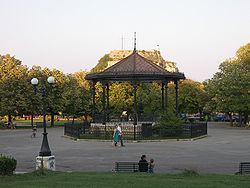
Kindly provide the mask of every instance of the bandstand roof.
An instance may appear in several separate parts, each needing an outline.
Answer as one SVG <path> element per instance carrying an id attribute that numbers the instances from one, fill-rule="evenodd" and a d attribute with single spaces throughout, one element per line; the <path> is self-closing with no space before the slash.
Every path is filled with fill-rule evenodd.
<path id="1" fill-rule="evenodd" d="M 93 73 L 86 75 L 85 79 L 89 80 L 98 81 L 143 81 L 164 80 L 176 80 L 185 79 L 185 77 L 183 73 L 177 72 L 170 72 L 161 67 L 149 60 L 140 55 L 134 50 L 132 54 L 128 56 L 112 66 L 101 72 L 97 73 Z"/>

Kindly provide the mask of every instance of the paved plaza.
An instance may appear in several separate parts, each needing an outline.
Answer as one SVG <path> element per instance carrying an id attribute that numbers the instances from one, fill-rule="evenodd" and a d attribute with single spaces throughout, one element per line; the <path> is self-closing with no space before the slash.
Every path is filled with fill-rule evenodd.
<path id="1" fill-rule="evenodd" d="M 63 128 L 52 128 L 48 129 L 48 135 L 49 143 L 52 153 L 56 158 L 56 167 L 58 171 L 113 171 L 115 161 L 138 161 L 142 154 L 146 154 L 148 160 L 153 157 L 156 163 L 155 172 L 163 172 L 174 173 L 179 172 L 185 169 L 191 169 L 196 170 L 201 173 L 216 173 L 233 174 L 238 170 L 239 162 L 246 161 L 250 161 L 250 129 L 234 128 L 229 127 L 227 123 L 208 123 L 208 137 L 192 141 L 185 141 L 169 140 L 158 142 L 138 142 L 140 143 L 125 142 L 126 147 L 121 147 L 115 148 L 111 146 L 111 142 L 93 141 L 84 140 L 76 141 L 70 139 L 63 136 Z M 0 153 L 13 156 L 17 161 L 17 172 L 29 172 L 35 170 L 35 158 L 38 154 L 41 146 L 43 129 L 38 129 L 38 133 L 36 138 L 31 138 L 32 130 L 0 130 Z"/>

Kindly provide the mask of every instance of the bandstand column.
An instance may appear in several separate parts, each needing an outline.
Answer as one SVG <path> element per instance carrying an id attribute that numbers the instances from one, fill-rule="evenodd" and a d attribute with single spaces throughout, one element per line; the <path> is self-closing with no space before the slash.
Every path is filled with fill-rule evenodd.
<path id="1" fill-rule="evenodd" d="M 136 95 L 137 87 L 136 82 L 133 82 L 134 94 L 134 123 L 133 121 L 134 129 L 134 140 L 136 140 L 136 132 L 137 118 L 137 104 Z"/>
<path id="2" fill-rule="evenodd" d="M 168 80 L 165 84 L 165 102 L 166 112 L 168 112 L 168 106 L 169 108 L 168 101 Z"/>
<path id="3" fill-rule="evenodd" d="M 107 122 L 111 121 L 110 120 L 110 116 L 109 118 L 110 113 L 109 108 L 109 83 L 106 83 L 106 87 L 107 91 L 106 90 L 107 94 L 106 98 L 107 102 L 106 112 L 107 114 Z"/>
<path id="4" fill-rule="evenodd" d="M 106 89 L 105 83 L 102 82 L 102 110 L 103 114 L 102 123 L 104 125 L 106 125 L 106 105 L 105 102 L 106 104 L 105 97 L 105 87 Z"/>
<path id="5" fill-rule="evenodd" d="M 179 106 L 178 93 L 179 86 L 178 85 L 178 80 L 175 80 L 175 91 L 176 97 L 175 95 L 176 101 L 176 115 L 180 114 L 179 113 Z"/>
<path id="6" fill-rule="evenodd" d="M 162 81 L 161 88 L 161 93 L 162 97 L 161 95 L 162 99 L 161 97 L 162 107 L 162 112 L 164 112 L 164 85 L 165 85 Z"/>
<path id="7" fill-rule="evenodd" d="M 91 88 L 92 96 L 92 106 L 93 104 L 92 111 L 92 115 L 93 121 L 95 124 L 95 94 L 96 94 L 95 90 L 95 86 L 96 82 L 94 81 L 92 81 L 92 90 Z"/>

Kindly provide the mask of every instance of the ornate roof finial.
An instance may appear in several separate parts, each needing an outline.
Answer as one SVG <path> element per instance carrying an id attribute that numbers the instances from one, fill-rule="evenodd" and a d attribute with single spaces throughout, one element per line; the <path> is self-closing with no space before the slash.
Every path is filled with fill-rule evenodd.
<path id="1" fill-rule="evenodd" d="M 121 50 L 123 50 L 124 40 L 125 39 L 123 35 L 122 34 L 121 41 Z"/>
<path id="2" fill-rule="evenodd" d="M 134 32 L 134 54 L 136 51 L 136 32 Z"/>

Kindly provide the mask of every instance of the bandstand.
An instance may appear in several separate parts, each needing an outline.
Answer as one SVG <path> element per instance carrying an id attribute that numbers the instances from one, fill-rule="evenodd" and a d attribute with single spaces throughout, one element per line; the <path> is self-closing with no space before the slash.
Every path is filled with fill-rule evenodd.
<path id="1" fill-rule="evenodd" d="M 177 115 L 178 113 L 178 97 L 179 81 L 185 78 L 184 74 L 179 72 L 170 72 L 166 70 L 162 67 L 145 58 L 139 54 L 136 49 L 136 43 L 132 54 L 121 60 L 117 63 L 103 71 L 98 73 L 93 73 L 86 75 L 85 79 L 91 81 L 91 88 L 93 109 L 92 110 L 93 123 L 97 122 L 95 121 L 96 110 L 96 89 L 95 87 L 97 82 L 100 82 L 102 86 L 102 123 L 105 127 L 106 132 L 106 125 L 110 120 L 109 113 L 109 88 L 112 83 L 117 82 L 129 82 L 133 87 L 133 116 L 134 134 L 135 132 L 136 126 L 138 123 L 138 119 L 137 112 L 138 114 L 136 97 L 137 91 L 137 87 L 142 83 L 148 82 L 149 83 L 153 82 L 157 82 L 161 84 L 161 106 L 163 112 L 168 110 L 168 82 L 174 82 L 175 86 L 175 105 Z"/>

